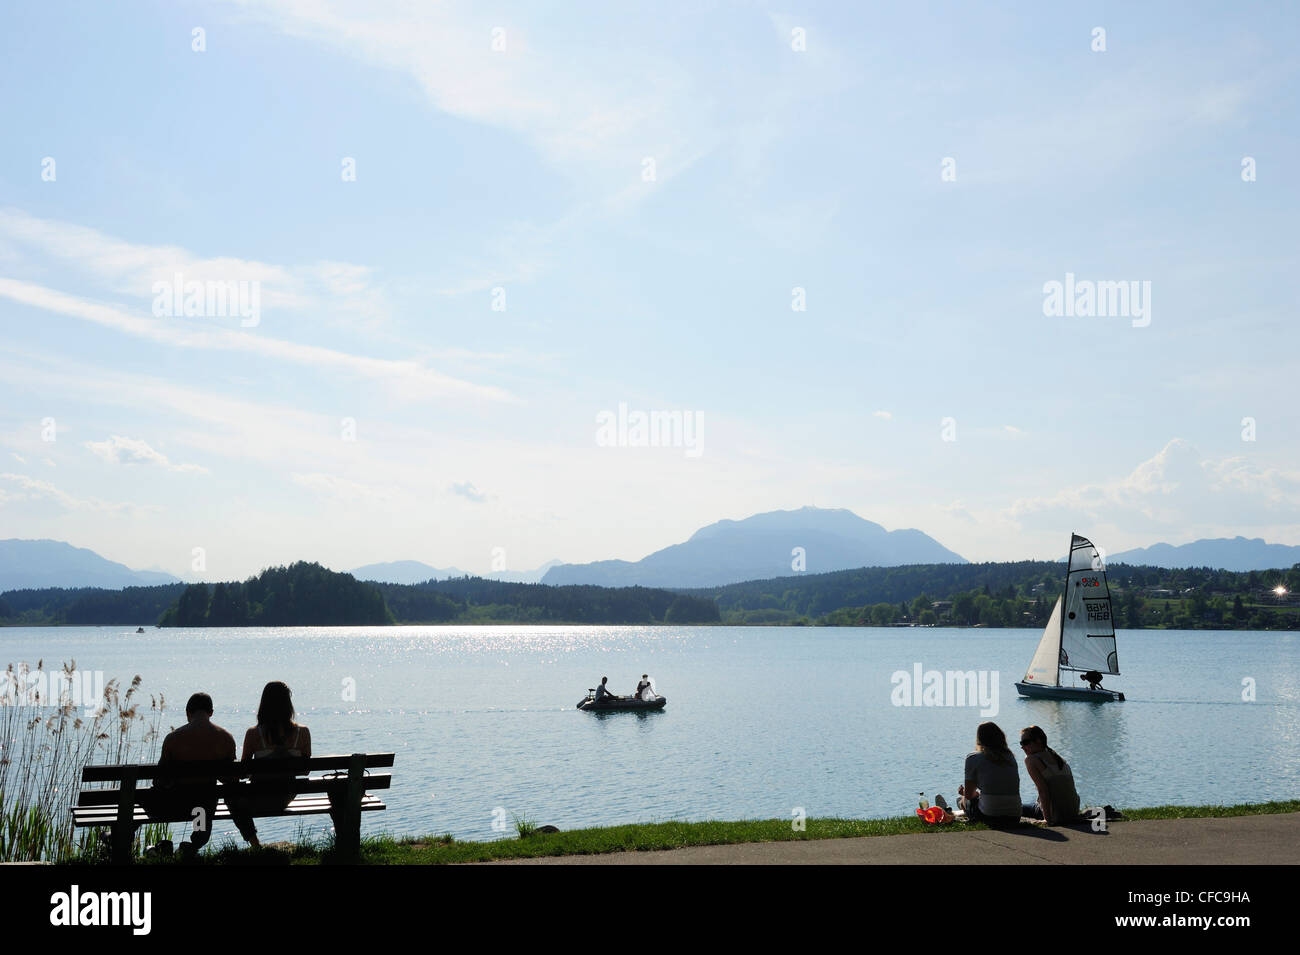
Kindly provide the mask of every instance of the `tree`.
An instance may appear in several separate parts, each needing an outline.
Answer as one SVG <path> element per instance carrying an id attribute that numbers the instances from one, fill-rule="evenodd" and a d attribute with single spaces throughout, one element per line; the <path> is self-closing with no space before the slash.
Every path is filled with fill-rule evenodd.
<path id="1" fill-rule="evenodd" d="M 952 608 L 953 617 L 958 624 L 968 626 L 976 621 L 975 595 L 970 592 L 964 592 L 954 597 Z"/>
<path id="2" fill-rule="evenodd" d="M 183 627 L 205 626 L 210 600 L 210 593 L 207 584 L 197 583 L 187 586 L 179 598 L 177 606 L 176 625 Z"/>

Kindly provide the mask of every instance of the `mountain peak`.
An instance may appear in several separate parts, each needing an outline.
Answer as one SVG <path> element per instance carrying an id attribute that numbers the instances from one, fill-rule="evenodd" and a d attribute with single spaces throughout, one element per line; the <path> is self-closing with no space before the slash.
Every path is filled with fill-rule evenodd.
<path id="1" fill-rule="evenodd" d="M 869 566 L 890 566 L 918 563 L 966 563 L 964 559 L 916 529 L 889 531 L 847 509 L 805 506 L 797 509 L 769 511 L 741 519 L 722 519 L 699 529 L 683 543 L 672 545 L 635 562 L 613 560 L 561 565 L 546 572 L 543 584 L 593 584 L 605 586 L 697 587 Z"/>

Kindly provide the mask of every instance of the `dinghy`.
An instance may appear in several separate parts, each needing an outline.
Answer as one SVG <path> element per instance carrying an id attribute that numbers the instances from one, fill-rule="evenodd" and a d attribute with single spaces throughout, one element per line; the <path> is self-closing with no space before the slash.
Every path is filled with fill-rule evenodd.
<path id="1" fill-rule="evenodd" d="M 652 699 L 647 700 L 632 696 L 622 696 L 618 697 L 608 696 L 597 702 L 591 689 L 587 697 L 577 703 L 577 709 L 592 712 L 661 710 L 666 706 L 667 698 L 662 696 L 656 696 Z"/>
<path id="2" fill-rule="evenodd" d="M 1111 601 L 1102 558 L 1095 546 L 1085 538 L 1072 533 L 1067 569 L 1065 593 L 1058 598 L 1024 678 L 1015 684 L 1020 695 L 1030 698 L 1100 702 L 1124 701 L 1123 693 L 1102 688 L 1061 684 L 1061 674 L 1094 672 L 1103 675 L 1119 675 Z"/>

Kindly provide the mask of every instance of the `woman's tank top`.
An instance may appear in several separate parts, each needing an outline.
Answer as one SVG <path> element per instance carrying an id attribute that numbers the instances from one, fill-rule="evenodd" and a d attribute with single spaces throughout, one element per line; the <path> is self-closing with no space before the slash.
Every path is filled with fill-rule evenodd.
<path id="1" fill-rule="evenodd" d="M 268 746 L 260 726 L 257 726 L 259 741 L 262 747 L 253 754 L 253 759 L 275 757 L 281 758 L 288 757 L 301 757 L 302 753 L 298 748 L 302 726 L 296 726 L 294 736 L 289 746 Z"/>
<path id="2" fill-rule="evenodd" d="M 301 757 L 303 752 L 298 748 L 302 727 L 296 727 L 293 738 L 288 746 L 268 746 L 260 726 L 257 726 L 258 738 L 262 748 L 254 752 L 253 760 L 262 760 Z M 259 776 L 259 782 L 266 784 L 286 783 L 294 778 L 292 773 L 284 774 L 270 774 Z"/>
<path id="3" fill-rule="evenodd" d="M 1045 751 L 1033 754 L 1037 759 L 1040 770 L 1046 781 L 1053 808 L 1053 818 L 1047 821 L 1052 824 L 1071 821 L 1079 815 L 1079 799 L 1070 767 L 1062 758 L 1059 767 L 1050 752 Z"/>

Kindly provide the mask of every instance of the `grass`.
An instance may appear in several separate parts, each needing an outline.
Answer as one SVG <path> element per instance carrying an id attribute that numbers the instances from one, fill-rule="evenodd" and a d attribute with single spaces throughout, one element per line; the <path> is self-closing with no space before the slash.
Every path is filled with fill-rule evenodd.
<path id="1" fill-rule="evenodd" d="M 433 865 L 510 859 L 673 849 L 694 846 L 916 834 L 940 835 L 947 832 L 982 830 L 984 825 L 931 826 L 914 816 L 869 820 L 831 818 L 807 819 L 803 831 L 794 830 L 790 819 L 688 822 L 674 821 L 595 828 L 543 834 L 524 816 L 515 820 L 522 837 L 488 842 L 457 842 L 451 834 L 400 838 L 382 835 L 364 838 L 362 846 L 362 865 Z M 231 840 L 201 856 L 201 863 L 220 865 L 296 865 L 329 864 L 334 860 L 330 840 L 300 842 L 280 843 L 257 850 L 239 848 Z M 1226 817 L 1300 812 L 1300 800 L 1226 806 L 1168 806 L 1123 810 L 1126 820 Z"/>
<path id="2" fill-rule="evenodd" d="M 102 675 L 78 670 L 74 661 L 48 672 L 40 660 L 34 669 L 23 662 L 0 671 L 0 862 L 27 861 L 67 861 L 74 858 L 99 858 L 106 837 L 93 830 L 74 832 L 69 806 L 70 796 L 79 790 L 82 769 L 89 763 L 153 762 L 159 741 L 166 700 L 153 696 L 145 709 L 138 675 L 123 690 L 116 679 L 103 684 Z M 147 826 L 144 837 L 159 836 Z"/>

